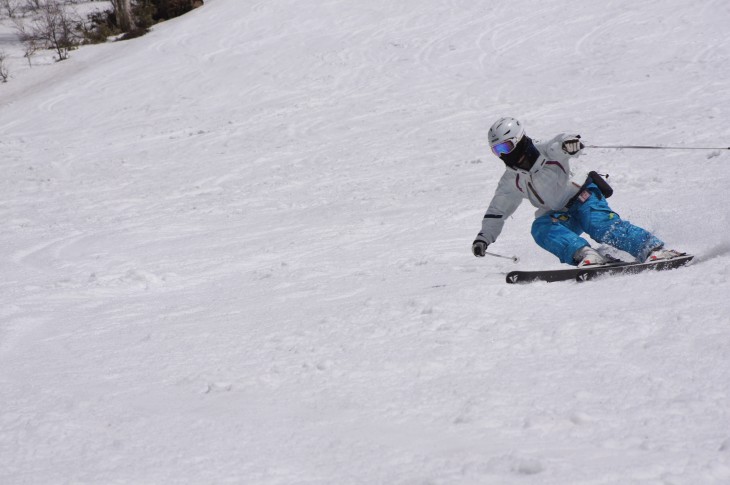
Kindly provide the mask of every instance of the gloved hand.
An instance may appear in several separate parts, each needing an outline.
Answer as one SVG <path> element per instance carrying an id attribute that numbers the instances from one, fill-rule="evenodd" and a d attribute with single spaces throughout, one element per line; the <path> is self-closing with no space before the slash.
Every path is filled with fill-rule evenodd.
<path id="1" fill-rule="evenodd" d="M 475 257 L 484 257 L 486 252 L 486 250 L 489 245 L 489 244 L 483 241 L 479 240 L 475 240 L 472 245 L 472 251 Z"/>
<path id="2" fill-rule="evenodd" d="M 586 146 L 580 141 L 580 135 L 574 135 L 576 136 L 571 136 L 567 138 L 563 141 L 562 146 L 563 151 L 570 155 L 574 155 L 578 153 L 582 149 Z"/>

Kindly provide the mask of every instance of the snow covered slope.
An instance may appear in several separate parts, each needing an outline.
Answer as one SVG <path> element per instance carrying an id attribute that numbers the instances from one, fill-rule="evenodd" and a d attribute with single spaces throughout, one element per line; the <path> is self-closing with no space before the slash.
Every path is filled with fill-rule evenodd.
<path id="1" fill-rule="evenodd" d="M 82 48 L 67 62 L 25 70 L 0 89 L 0 275 L 0 483 L 493 484 L 730 484 L 730 251 L 729 219 L 730 151 L 588 151 L 581 161 L 612 176 L 614 208 L 626 219 L 656 231 L 672 247 L 697 254 L 697 263 L 681 270 L 591 282 L 506 286 L 503 275 L 516 265 L 496 258 L 474 259 L 469 249 L 502 167 L 487 151 L 486 130 L 499 115 L 518 116 L 535 138 L 576 130 L 591 144 L 730 145 L 729 8 L 727 1 L 586 1 L 571 6 L 535 0 L 495 2 L 417 0 L 355 2 L 208 0 L 205 6 L 134 41 Z M 522 269 L 558 267 L 557 259 L 536 247 L 528 234 L 533 208 L 523 205 L 490 250 L 519 257 Z"/>

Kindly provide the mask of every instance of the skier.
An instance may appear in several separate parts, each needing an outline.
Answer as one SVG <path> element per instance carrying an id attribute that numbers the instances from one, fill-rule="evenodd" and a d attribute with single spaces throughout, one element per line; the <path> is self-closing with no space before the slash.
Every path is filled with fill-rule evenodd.
<path id="1" fill-rule="evenodd" d="M 513 214 L 525 198 L 538 208 L 531 230 L 532 236 L 539 246 L 557 256 L 561 262 L 580 267 L 610 263 L 614 258 L 600 254 L 580 235 L 586 232 L 594 241 L 612 246 L 630 254 L 640 262 L 670 259 L 682 255 L 677 251 L 664 249 L 664 243 L 651 233 L 622 219 L 608 205 L 606 199 L 613 192 L 604 179 L 594 172 L 589 173 L 582 167 L 575 167 L 570 162 L 571 158 L 579 156 L 584 147 L 578 134 L 560 134 L 546 142 L 535 142 L 526 135 L 522 123 L 513 118 L 505 117 L 494 123 L 487 134 L 492 152 L 503 161 L 506 167 L 482 222 L 482 227 L 472 245 L 472 253 L 479 258 L 485 256 L 487 248 L 501 233 L 506 218 Z"/>

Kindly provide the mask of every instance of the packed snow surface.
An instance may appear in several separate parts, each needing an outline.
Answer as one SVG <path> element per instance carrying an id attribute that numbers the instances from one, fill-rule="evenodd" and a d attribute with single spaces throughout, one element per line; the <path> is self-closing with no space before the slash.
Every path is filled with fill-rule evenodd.
<path id="1" fill-rule="evenodd" d="M 10 47 L 12 78 L 0 91 L 0 484 L 88 483 L 395 484 L 730 484 L 730 150 L 586 150 L 578 162 L 611 176 L 613 208 L 627 220 L 656 232 L 670 247 L 697 255 L 693 265 L 679 270 L 574 283 L 505 285 L 508 270 L 561 267 L 555 257 L 537 247 L 528 234 L 534 210 L 525 202 L 489 251 L 521 258 L 518 264 L 492 257 L 474 259 L 469 249 L 503 167 L 489 152 L 485 131 L 499 116 L 517 116 L 535 139 L 573 131 L 592 144 L 730 147 L 730 5 L 727 1 L 621 0 L 480 2 L 471 0 L 274 1 L 208 0 L 203 8 L 158 26 L 141 39 L 80 48 L 62 63 L 40 62 L 32 67 Z"/>

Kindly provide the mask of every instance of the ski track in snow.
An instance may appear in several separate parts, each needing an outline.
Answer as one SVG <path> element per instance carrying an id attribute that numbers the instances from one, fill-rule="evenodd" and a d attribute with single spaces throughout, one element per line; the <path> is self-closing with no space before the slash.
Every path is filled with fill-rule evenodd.
<path id="1" fill-rule="evenodd" d="M 536 137 L 577 130 L 592 144 L 727 145 L 730 91 L 727 82 L 729 7 L 723 2 L 585 2 L 573 13 L 532 0 L 487 7 L 470 2 L 249 2 L 211 0 L 202 8 L 160 25 L 138 40 L 79 49 L 67 62 L 21 71 L 0 93 L 0 146 L 4 173 L 0 180 L 0 247 L 0 483 L 138 483 L 663 484 L 730 484 L 729 327 L 728 153 L 591 150 L 581 160 L 611 175 L 612 207 L 625 218 L 657 232 L 670 246 L 697 255 L 696 264 L 668 273 L 652 273 L 590 282 L 507 286 L 503 275 L 511 270 L 560 266 L 528 237 L 533 208 L 521 206 L 490 251 L 520 255 L 520 263 L 471 256 L 469 247 L 502 169 L 486 149 L 486 130 L 499 115 L 519 116 Z"/>

